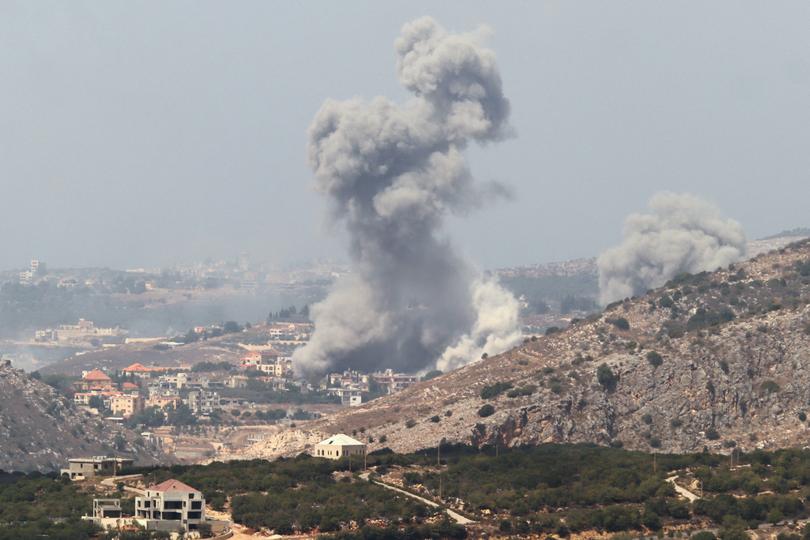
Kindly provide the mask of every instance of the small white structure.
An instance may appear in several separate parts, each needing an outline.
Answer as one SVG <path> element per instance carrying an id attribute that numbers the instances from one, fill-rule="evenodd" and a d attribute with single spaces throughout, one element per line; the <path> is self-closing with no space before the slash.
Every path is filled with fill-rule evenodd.
<path id="1" fill-rule="evenodd" d="M 336 434 L 322 441 L 315 446 L 314 452 L 313 456 L 331 459 L 338 459 L 349 456 L 365 456 L 366 452 L 366 445 L 363 443 L 344 434 Z"/>

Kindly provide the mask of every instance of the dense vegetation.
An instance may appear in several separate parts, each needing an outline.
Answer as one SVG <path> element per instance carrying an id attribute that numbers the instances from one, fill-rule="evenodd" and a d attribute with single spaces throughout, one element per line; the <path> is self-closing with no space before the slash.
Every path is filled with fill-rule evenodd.
<path id="1" fill-rule="evenodd" d="M 75 485 L 67 481 L 57 480 L 51 476 L 45 476 L 35 473 L 28 475 L 18 473 L 10 474 L 0 471 L 0 540 L 45 537 L 53 539 L 78 540 L 90 538 L 95 528 L 80 520 L 81 516 L 91 509 L 91 497 L 77 489 Z"/>
<path id="2" fill-rule="evenodd" d="M 810 495 L 810 450 L 761 451 L 736 456 L 737 467 L 730 469 L 728 458 L 704 453 L 683 455 L 649 454 L 588 445 L 544 445 L 528 448 L 473 451 L 465 447 L 442 447 L 442 457 L 447 460 L 447 469 L 440 474 L 444 497 L 464 499 L 468 511 L 483 517 L 488 511 L 499 518 L 501 532 L 562 534 L 591 529 L 612 532 L 643 529 L 658 530 L 665 523 L 685 523 L 691 520 L 709 519 L 717 525 L 755 527 L 759 524 L 807 516 L 806 500 Z M 705 496 L 691 505 L 675 496 L 674 488 L 666 480 L 673 470 L 699 479 Z M 435 470 L 425 470 L 421 473 L 407 472 L 406 481 L 411 484 L 422 484 L 432 493 L 438 493 L 440 478 Z"/>
<path id="3" fill-rule="evenodd" d="M 385 450 L 368 455 L 367 466 L 383 477 L 401 467 L 405 484 L 434 498 L 441 491 L 444 501 L 461 500 L 465 511 L 478 519 L 485 527 L 497 527 L 503 534 L 567 534 L 587 530 L 608 532 L 661 530 L 663 526 L 680 525 L 690 528 L 718 527 L 724 540 L 743 538 L 741 531 L 765 523 L 807 517 L 810 494 L 810 450 L 735 452 L 733 458 L 705 453 L 678 455 L 652 454 L 588 445 L 548 445 L 535 447 L 501 448 L 442 445 L 442 469 L 436 468 L 436 448 L 404 455 Z M 333 461 L 302 455 L 292 459 L 242 461 L 195 466 L 179 466 L 139 469 L 149 484 L 175 477 L 203 491 L 210 507 L 222 510 L 229 503 L 236 522 L 281 533 L 317 531 L 337 540 L 389 538 L 465 538 L 466 530 L 436 518 L 436 510 L 358 477 L 362 465 L 358 459 Z M 0 539 L 37 537 L 90 539 L 93 530 L 77 518 L 90 510 L 91 496 L 74 484 L 47 476 L 0 473 Z M 685 480 L 700 482 L 702 498 L 691 504 L 675 495 L 674 487 L 665 479 L 675 474 Z"/>
<path id="4" fill-rule="evenodd" d="M 174 477 L 201 490 L 212 507 L 222 509 L 226 500 L 230 498 L 233 517 L 238 522 L 251 527 L 266 527 L 282 534 L 297 531 L 305 532 L 317 528 L 323 532 L 336 531 L 350 522 L 362 525 L 369 520 L 384 520 L 397 527 L 420 525 L 424 518 L 435 512 L 424 505 L 351 475 L 350 470 L 356 471 L 364 465 L 355 458 L 352 464 L 348 460 L 332 461 L 302 455 L 294 459 L 282 459 L 272 462 L 262 460 L 215 463 L 205 466 L 181 466 L 145 470 L 149 482 L 158 482 Z M 372 458 L 371 463 L 390 463 L 390 458 Z"/>

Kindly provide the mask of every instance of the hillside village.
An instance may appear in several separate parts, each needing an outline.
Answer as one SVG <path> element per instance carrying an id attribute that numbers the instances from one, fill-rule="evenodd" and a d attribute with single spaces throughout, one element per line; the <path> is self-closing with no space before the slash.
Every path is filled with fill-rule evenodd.
<path id="1" fill-rule="evenodd" d="M 732 447 L 746 451 L 807 444 L 810 432 L 805 421 L 808 401 L 805 359 L 810 351 L 810 283 L 807 272 L 810 242 L 802 241 L 715 272 L 679 277 L 661 289 L 608 306 L 604 313 L 573 321 L 566 330 L 551 329 L 545 336 L 528 336 L 522 346 L 360 407 L 342 411 L 293 430 L 287 430 L 228 457 L 269 457 L 299 453 L 326 434 L 337 432 L 362 432 L 373 449 L 387 447 L 404 453 L 445 440 L 450 443 L 515 445 L 557 442 L 589 442 L 655 452 L 731 451 Z"/>

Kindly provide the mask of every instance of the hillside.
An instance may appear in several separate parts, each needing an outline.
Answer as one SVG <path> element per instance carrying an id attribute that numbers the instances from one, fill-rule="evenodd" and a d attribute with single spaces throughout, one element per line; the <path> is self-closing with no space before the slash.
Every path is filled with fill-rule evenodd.
<path id="1" fill-rule="evenodd" d="M 115 455 L 135 458 L 139 463 L 155 463 L 158 455 L 154 450 L 146 447 L 144 441 L 133 432 L 77 409 L 51 387 L 10 366 L 6 361 L 0 360 L 0 395 L 3 399 L 0 403 L 0 470 L 47 471 L 65 467 L 69 457 L 83 457 L 97 455 Z"/>
<path id="2" fill-rule="evenodd" d="M 238 457 L 295 454 L 327 433 L 354 432 L 372 441 L 371 448 L 387 446 L 399 452 L 434 446 L 441 440 L 513 446 L 546 442 L 592 442 L 635 449 L 686 452 L 703 450 L 726 451 L 735 445 L 744 449 L 805 445 L 810 442 L 807 418 L 810 405 L 810 242 L 805 240 L 717 272 L 679 277 L 660 289 L 610 306 L 601 314 L 574 323 L 564 331 L 531 339 L 509 352 L 470 365 L 397 394 L 337 414 L 256 444 Z M 602 370 L 601 385 L 596 371 Z"/>

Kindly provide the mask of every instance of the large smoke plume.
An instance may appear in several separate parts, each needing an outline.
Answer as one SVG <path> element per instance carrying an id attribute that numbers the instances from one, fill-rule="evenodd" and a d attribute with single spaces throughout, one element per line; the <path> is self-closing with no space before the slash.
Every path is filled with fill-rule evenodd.
<path id="1" fill-rule="evenodd" d="M 484 279 L 465 261 L 457 255 L 441 233 L 444 217 L 451 213 L 463 213 L 505 192 L 498 184 L 481 185 L 473 180 L 461 152 L 472 141 L 482 143 L 500 140 L 508 131 L 509 102 L 504 96 L 494 54 L 480 44 L 484 33 L 450 34 L 427 16 L 405 25 L 395 44 L 399 80 L 414 96 L 402 106 L 381 97 L 371 100 L 325 101 L 309 129 L 309 158 L 320 191 L 331 200 L 336 218 L 346 224 L 354 272 L 340 279 L 329 296 L 311 310 L 316 329 L 309 344 L 293 355 L 297 370 L 306 376 L 349 367 L 370 371 L 383 367 L 412 371 L 436 365 L 444 369 L 457 367 L 488 353 L 500 352 L 519 339 L 516 300 L 496 283 Z"/>
<path id="2" fill-rule="evenodd" d="M 726 266 L 743 258 L 746 250 L 746 240 L 742 227 L 735 221 L 723 217 L 717 207 L 692 195 L 665 192 L 655 195 L 649 202 L 650 214 L 631 214 L 626 220 L 624 228 L 624 238 L 621 244 L 604 252 L 598 259 L 600 299 L 603 304 L 645 292 L 650 289 L 661 286 L 680 273 L 710 271 Z"/>

